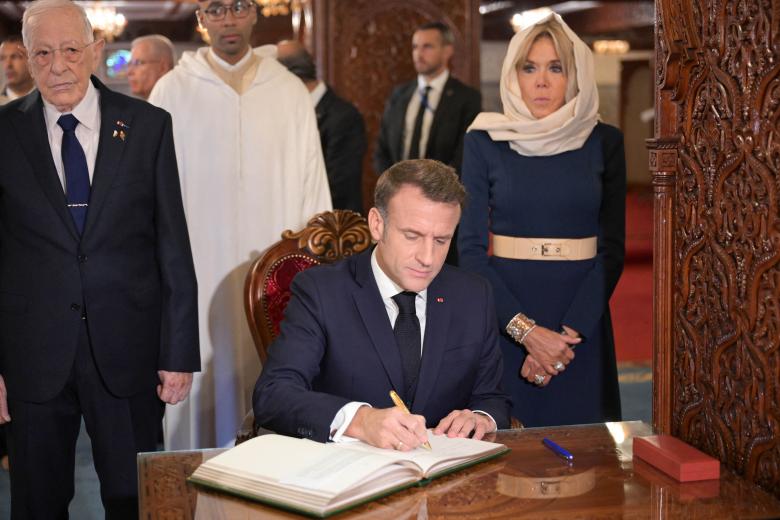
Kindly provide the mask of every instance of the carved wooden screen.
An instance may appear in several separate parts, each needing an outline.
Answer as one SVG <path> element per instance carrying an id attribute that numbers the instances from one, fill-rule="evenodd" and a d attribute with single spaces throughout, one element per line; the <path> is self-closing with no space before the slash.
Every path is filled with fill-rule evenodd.
<path id="1" fill-rule="evenodd" d="M 656 139 L 649 142 L 655 194 L 655 366 L 654 419 L 659 430 L 671 432 L 724 461 L 737 472 L 780 496 L 780 126 L 780 4 L 772 0 L 656 0 Z"/>
<path id="2" fill-rule="evenodd" d="M 479 87 L 479 45 L 481 21 L 478 11 L 480 0 L 316 0 L 314 4 L 314 28 L 315 54 L 322 77 L 341 95 L 354 103 L 365 118 L 369 146 L 364 162 L 363 186 L 365 207 L 370 207 L 375 181 L 371 158 L 373 154 L 384 104 L 394 85 L 414 78 L 416 74 L 411 59 L 411 39 L 414 28 L 425 22 L 440 20 L 451 26 L 455 37 L 455 54 L 453 62 L 453 74 L 466 83 Z"/>

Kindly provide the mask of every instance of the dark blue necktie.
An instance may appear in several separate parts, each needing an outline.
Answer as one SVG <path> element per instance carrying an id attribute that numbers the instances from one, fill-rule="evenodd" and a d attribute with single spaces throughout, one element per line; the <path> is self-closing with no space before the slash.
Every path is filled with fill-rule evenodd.
<path id="1" fill-rule="evenodd" d="M 65 179 L 67 205 L 74 220 L 77 229 L 80 235 L 83 233 L 88 207 L 90 192 L 90 183 L 87 163 L 84 151 L 75 134 L 75 130 L 79 123 L 78 119 L 71 114 L 65 114 L 58 119 L 57 124 L 63 129 L 63 134 L 61 150 Z"/>
<path id="2" fill-rule="evenodd" d="M 409 159 L 416 159 L 420 158 L 420 142 L 422 135 L 422 130 L 423 120 L 425 112 L 428 108 L 428 97 L 431 87 L 426 85 L 420 94 L 421 96 L 420 106 L 417 112 L 413 128 L 412 138 L 410 148 Z"/>
<path id="3" fill-rule="evenodd" d="M 404 291 L 392 297 L 399 307 L 399 313 L 394 325 L 394 333 L 401 358 L 404 381 L 403 398 L 409 409 L 413 400 L 418 377 L 421 355 L 421 330 L 419 320 L 416 313 L 415 300 L 417 293 Z"/>

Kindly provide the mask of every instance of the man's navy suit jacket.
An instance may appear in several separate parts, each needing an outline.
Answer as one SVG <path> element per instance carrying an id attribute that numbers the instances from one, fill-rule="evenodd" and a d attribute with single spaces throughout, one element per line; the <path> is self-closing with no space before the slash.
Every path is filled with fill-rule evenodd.
<path id="1" fill-rule="evenodd" d="M 197 288 L 182 202 L 169 114 L 147 103 L 113 92 L 93 78 L 100 95 L 101 127 L 85 230 L 80 238 L 66 204 L 65 195 L 52 158 L 45 123 L 42 100 L 38 90 L 0 108 L 0 350 L 0 373 L 6 381 L 9 399 L 40 402 L 53 398 L 63 387 L 73 367 L 79 332 L 85 314 L 95 362 L 109 391 L 122 398 L 157 385 L 157 369 L 190 372 L 200 370 L 197 318 Z"/>
<path id="2" fill-rule="evenodd" d="M 390 389 L 402 389 L 402 366 L 392 327 L 373 275 L 369 251 L 332 265 L 311 268 L 296 275 L 279 337 L 270 347 L 268 360 L 255 388 L 253 400 L 256 424 L 280 433 L 325 442 L 330 436 L 330 424 L 341 407 L 352 401 L 366 402 L 377 408 L 391 408 Z M 508 428 L 510 401 L 501 389 L 502 363 L 492 292 L 488 283 L 478 276 L 445 265 L 428 289 L 425 334 L 420 372 L 411 412 L 425 416 L 428 427 L 433 427 L 452 410 L 468 408 L 487 412 L 495 419 L 499 428 Z"/>

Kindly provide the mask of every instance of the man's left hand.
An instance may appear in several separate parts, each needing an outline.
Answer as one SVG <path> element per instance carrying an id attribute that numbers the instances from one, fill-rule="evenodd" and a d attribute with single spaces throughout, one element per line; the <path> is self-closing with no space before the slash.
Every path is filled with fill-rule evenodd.
<path id="1" fill-rule="evenodd" d="M 493 431 L 495 427 L 492 420 L 484 414 L 472 412 L 473 411 L 465 409 L 463 410 L 455 410 L 442 419 L 435 429 L 433 434 L 441 435 L 446 433 L 448 437 L 458 437 L 465 438 L 470 436 L 474 439 L 480 440 L 485 434 Z"/>
<path id="2" fill-rule="evenodd" d="M 188 395 L 191 388 L 193 377 L 193 373 L 179 372 L 171 372 L 163 370 L 158 370 L 158 374 L 161 384 L 157 386 L 157 392 L 159 399 L 166 403 L 174 405 L 184 400 Z"/>

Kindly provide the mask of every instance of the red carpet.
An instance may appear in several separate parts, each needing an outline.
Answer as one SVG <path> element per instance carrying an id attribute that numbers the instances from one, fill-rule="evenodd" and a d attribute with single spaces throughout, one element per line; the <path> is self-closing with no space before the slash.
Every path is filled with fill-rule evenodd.
<path id="1" fill-rule="evenodd" d="M 617 362 L 650 362 L 652 355 L 652 233 L 653 224 L 652 220 L 653 204 L 652 192 L 649 188 L 640 192 L 632 191 L 627 195 L 626 216 L 626 259 L 623 273 L 610 302 L 615 337 Z"/>

